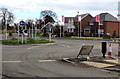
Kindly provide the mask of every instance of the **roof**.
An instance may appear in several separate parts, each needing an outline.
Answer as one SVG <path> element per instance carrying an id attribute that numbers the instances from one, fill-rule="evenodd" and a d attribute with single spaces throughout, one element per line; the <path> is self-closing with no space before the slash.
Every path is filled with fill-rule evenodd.
<path id="1" fill-rule="evenodd" d="M 75 17 L 65 17 L 65 23 L 68 23 L 70 18 L 70 20 L 74 19 L 72 20 L 77 21 L 77 18 Z"/>
<path id="2" fill-rule="evenodd" d="M 98 28 L 95 26 L 90 26 L 83 28 L 86 29 L 90 29 L 93 30 Z"/>
<path id="3" fill-rule="evenodd" d="M 100 16 L 100 20 L 101 22 L 106 21 L 113 21 L 111 22 L 117 21 L 117 18 L 112 15 L 108 13 L 101 13 Z M 88 21 L 91 23 L 95 22 L 96 18 L 96 17 L 93 18 Z"/>
<path id="4" fill-rule="evenodd" d="M 78 17 L 77 19 L 78 15 L 74 16 L 76 17 L 65 17 L 65 23 L 68 23 L 70 18 L 70 21 L 72 19 L 77 22 L 78 21 Z M 81 19 L 83 19 L 87 16 L 91 14 L 87 13 L 85 14 L 81 14 L 80 17 L 81 15 Z"/>
<path id="5" fill-rule="evenodd" d="M 87 13 L 85 14 L 78 15 L 75 17 L 81 16 L 81 19 L 83 19 L 87 16 L 91 14 Z"/>

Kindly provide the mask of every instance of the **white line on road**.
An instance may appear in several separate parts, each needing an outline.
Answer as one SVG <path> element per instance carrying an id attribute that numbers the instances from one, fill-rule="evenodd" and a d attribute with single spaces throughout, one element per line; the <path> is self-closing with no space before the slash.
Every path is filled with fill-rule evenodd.
<path id="1" fill-rule="evenodd" d="M 32 49 L 40 46 L 35 46 L 27 48 L 28 49 Z"/>
<path id="2" fill-rule="evenodd" d="M 39 60 L 40 63 L 47 62 L 53 62 L 57 60 Z"/>
<path id="3" fill-rule="evenodd" d="M 21 63 L 23 61 L 2 61 L 2 63 Z"/>
<path id="4" fill-rule="evenodd" d="M 72 48 L 70 46 L 62 44 L 58 44 L 64 47 Z"/>

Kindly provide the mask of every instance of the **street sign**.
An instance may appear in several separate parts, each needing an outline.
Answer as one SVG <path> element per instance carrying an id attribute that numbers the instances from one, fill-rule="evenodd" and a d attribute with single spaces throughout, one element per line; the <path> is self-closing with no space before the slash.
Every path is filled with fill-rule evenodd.
<path id="1" fill-rule="evenodd" d="M 27 33 L 27 30 L 23 30 L 23 33 Z"/>
<path id="2" fill-rule="evenodd" d="M 19 30 L 19 33 L 23 33 L 23 30 Z"/>
<path id="3" fill-rule="evenodd" d="M 20 21 L 19 25 L 20 23 L 20 26 L 24 26 L 25 24 L 25 22 L 24 21 Z"/>
<path id="4" fill-rule="evenodd" d="M 24 30 L 22 31 L 24 35 L 28 35 L 27 30 Z"/>

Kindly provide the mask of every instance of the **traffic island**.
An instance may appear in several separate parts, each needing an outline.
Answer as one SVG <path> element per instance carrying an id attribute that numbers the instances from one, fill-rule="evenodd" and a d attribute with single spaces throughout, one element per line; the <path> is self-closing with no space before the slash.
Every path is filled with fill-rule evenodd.
<path id="1" fill-rule="evenodd" d="M 82 65 L 90 67 L 93 67 L 102 69 L 106 69 L 107 70 L 113 68 L 116 70 L 116 69 L 119 70 L 118 68 L 120 65 L 120 63 L 118 63 L 118 59 L 116 59 L 113 57 L 104 57 L 106 58 L 99 56 L 94 56 L 96 57 L 92 57 L 86 58 L 88 57 L 84 58 L 86 57 L 76 58 L 63 58 L 61 61 L 65 62 L 70 63 L 76 66 L 77 64 L 77 66 L 80 65 L 78 66 Z"/>
<path id="2" fill-rule="evenodd" d="M 21 39 L 11 38 L 13 39 L 2 40 L 0 41 L 2 44 L 9 45 L 18 45 L 31 44 L 52 44 L 56 42 L 54 41 L 49 42 L 48 40 L 42 39 L 37 39 L 29 38 L 25 41 L 24 39 L 23 41 L 23 43 Z"/>

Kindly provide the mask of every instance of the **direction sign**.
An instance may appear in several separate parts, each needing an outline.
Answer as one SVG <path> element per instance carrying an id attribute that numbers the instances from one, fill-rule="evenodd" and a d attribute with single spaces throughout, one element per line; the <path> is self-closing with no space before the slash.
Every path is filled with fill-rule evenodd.
<path id="1" fill-rule="evenodd" d="M 20 26 L 24 26 L 25 24 L 25 22 L 24 21 L 20 21 L 19 25 L 20 23 Z"/>

